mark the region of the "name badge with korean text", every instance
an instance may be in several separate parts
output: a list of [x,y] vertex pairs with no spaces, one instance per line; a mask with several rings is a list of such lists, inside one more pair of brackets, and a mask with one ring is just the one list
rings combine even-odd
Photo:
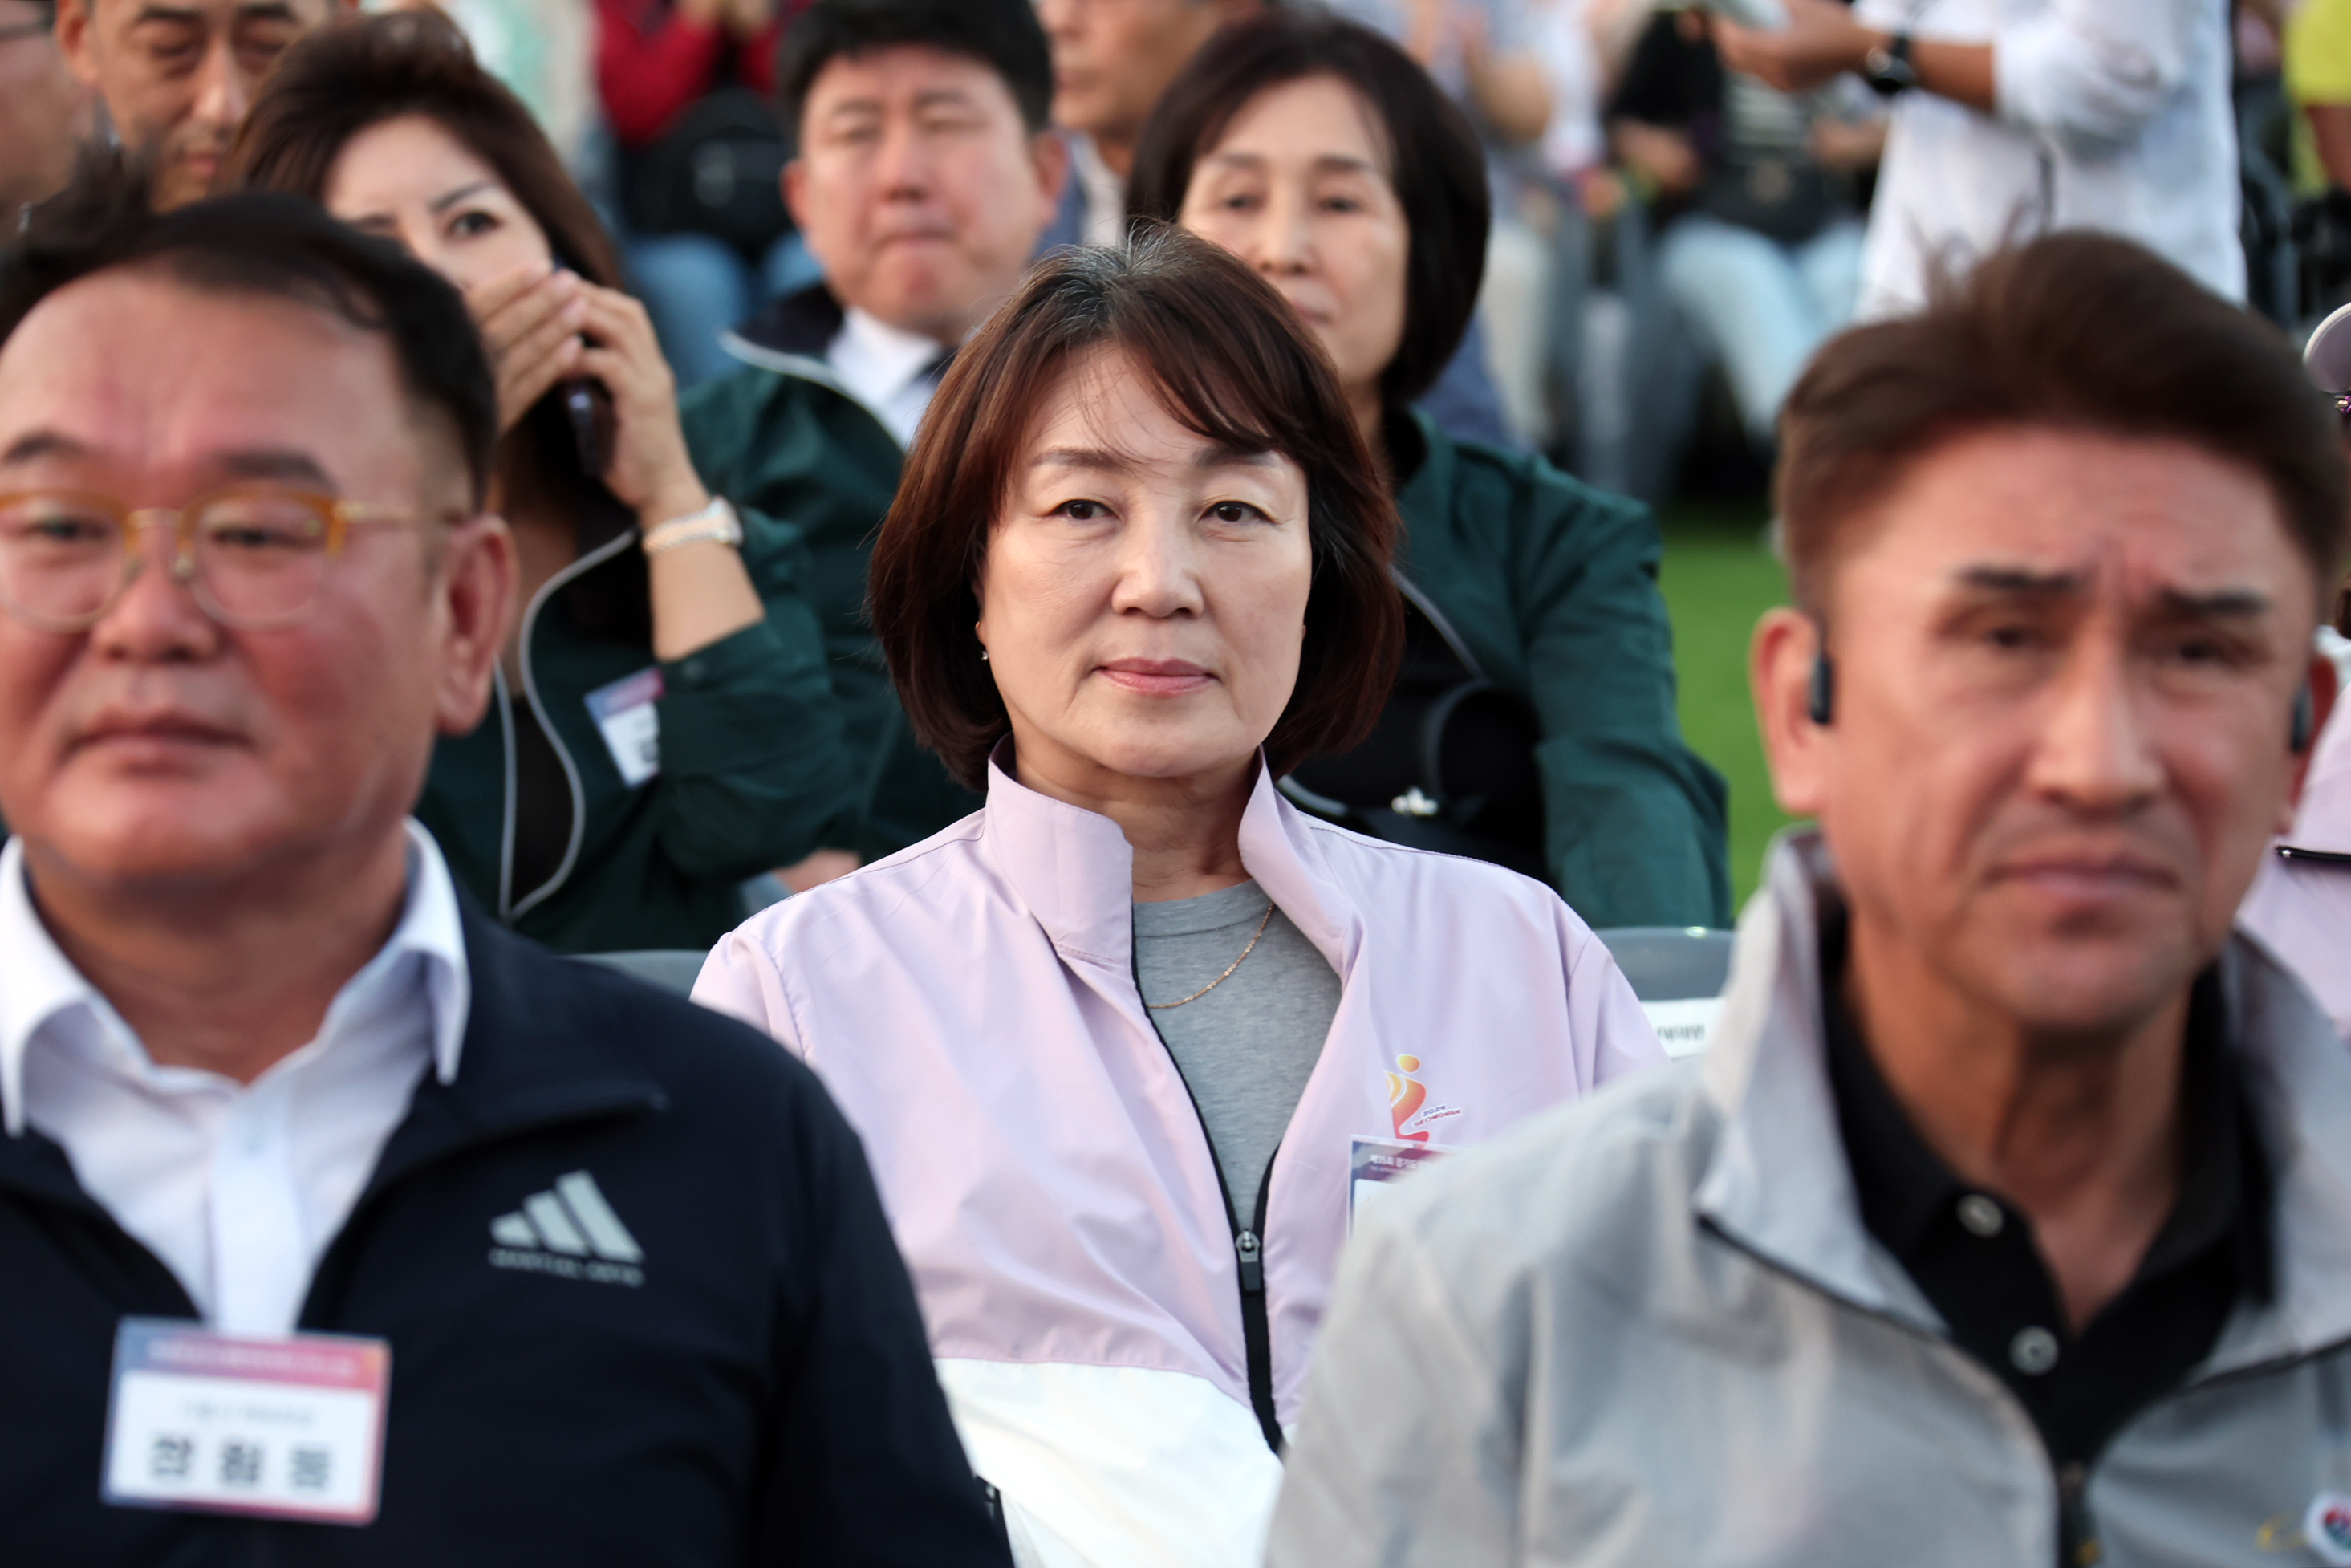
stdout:
[[1374,1202],[1384,1197],[1387,1185],[1455,1151],[1446,1146],[1357,1135],[1350,1138],[1348,1233],[1351,1237],[1362,1214]]
[[280,1337],[228,1337],[180,1319],[126,1318],[118,1327],[100,1496],[107,1504],[364,1525],[374,1520],[378,1506],[391,1351],[385,1340],[308,1333]]
[[1722,998],[1714,998],[1651,1001],[1640,1004],[1668,1057],[1677,1059],[1703,1054],[1709,1044],[1725,1006]]
[[585,700],[624,784],[632,789],[657,776],[661,768],[657,703],[665,692],[660,667],[649,666],[586,695]]

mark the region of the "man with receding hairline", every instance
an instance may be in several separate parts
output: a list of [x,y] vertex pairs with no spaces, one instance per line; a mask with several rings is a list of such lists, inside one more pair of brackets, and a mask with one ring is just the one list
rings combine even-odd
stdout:
[[2341,1395],[2351,1374],[2351,1059],[2301,983],[2232,922],[2269,838],[2287,822],[2336,683],[2311,640],[2341,565],[2351,487],[2334,418],[2282,337],[2136,244],[2076,233],[1997,256],[1917,316],[1855,329],[1823,349],[1787,402],[1777,494],[1796,605],[1766,615],[1753,644],[1755,701],[1781,804],[1818,822],[1782,838],[1744,919],[1715,1045],[1698,1071],[1636,1080],[1414,1179],[1359,1230],[1336,1292],[1272,1534],[1271,1568],[1469,1568],[1531,1563],[1826,1568],[2351,1562],[2351,1482]]
[[260,83],[279,56],[304,34],[357,7],[355,0],[58,0],[57,36],[75,73],[100,95],[116,136],[128,152],[152,164],[155,204],[161,209],[180,205],[208,194]]
[[1007,1552],[946,1415],[913,1292],[856,1140],[813,1077],[750,1029],[511,935],[463,900],[433,835],[412,818],[437,738],[480,721],[514,610],[517,551],[505,522],[485,511],[498,430],[492,371],[457,290],[415,259],[292,196],[242,193],[153,214],[94,177],[39,208],[22,245],[0,257],[0,809],[15,834],[0,852],[0,1555],[9,1563],[375,1567],[584,1562],[1004,1568]]

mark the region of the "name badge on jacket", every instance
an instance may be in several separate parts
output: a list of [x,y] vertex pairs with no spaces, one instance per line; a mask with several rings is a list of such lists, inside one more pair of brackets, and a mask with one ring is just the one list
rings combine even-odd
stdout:
[[650,666],[587,694],[585,700],[624,784],[632,789],[657,776],[660,770],[659,727],[656,704],[665,690],[659,666]]
[[1446,1145],[1359,1136],[1350,1139],[1347,1233],[1352,1236],[1362,1215],[1376,1200],[1384,1196],[1387,1185],[1455,1151]]
[[379,1499],[391,1346],[383,1340],[308,1333],[277,1337],[228,1337],[180,1319],[126,1318],[116,1340],[101,1493],[108,1504],[363,1525],[374,1519]]

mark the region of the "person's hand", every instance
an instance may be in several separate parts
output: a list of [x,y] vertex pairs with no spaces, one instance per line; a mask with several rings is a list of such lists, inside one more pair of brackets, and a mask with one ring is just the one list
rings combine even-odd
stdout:
[[496,382],[500,435],[507,434],[531,407],[564,377],[578,373],[584,348],[579,335],[590,314],[584,283],[576,275],[526,265],[467,291],[466,299],[490,358]]
[[1624,182],[1613,169],[1599,166],[1585,171],[1578,181],[1576,188],[1583,212],[1591,220],[1604,221],[1613,218],[1626,206],[1630,198]]
[[1781,0],[1789,18],[1786,27],[1769,31],[1747,27],[1717,16],[1710,28],[1724,68],[1759,79],[1781,91],[1805,91],[1847,71],[1861,69],[1870,51],[1885,43],[1882,37],[1861,25],[1839,0]]
[[739,40],[751,40],[763,33],[775,19],[775,0],[720,0],[720,13],[722,23],[729,33]]
[[1815,162],[1831,170],[1848,172],[1869,168],[1882,158],[1888,125],[1883,116],[1850,121],[1825,115],[1813,120],[1808,138],[1808,149]]
[[582,283],[587,345],[579,356],[578,371],[601,382],[611,395],[614,417],[612,456],[603,479],[616,497],[637,512],[642,527],[651,527],[700,510],[710,499],[691,462],[678,417],[674,376],[660,350],[649,316],[640,301],[622,292]]
[[1434,70],[1440,56],[1456,27],[1454,0],[1406,0],[1406,14],[1401,45],[1425,70]]
[[1664,193],[1681,194],[1696,189],[1704,175],[1703,164],[1690,138],[1683,132],[1625,118],[1613,126],[1613,139],[1617,155],[1630,169],[1652,181]]
[[1449,11],[1450,36],[1458,51],[1466,73],[1474,77],[1491,68],[1494,59],[1488,16],[1482,10],[1455,4]]

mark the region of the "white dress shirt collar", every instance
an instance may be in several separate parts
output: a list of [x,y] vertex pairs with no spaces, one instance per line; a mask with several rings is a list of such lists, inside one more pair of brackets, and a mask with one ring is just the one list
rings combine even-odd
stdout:
[[[26,1124],[23,1060],[35,1032],[54,1018],[79,1008],[91,1014],[110,1051],[125,1061],[152,1066],[143,1046],[110,1002],[78,972],[57,946],[32,904],[20,841],[12,837],[0,850],[0,1122],[10,1137],[20,1135]],[[408,821],[407,890],[402,918],[386,945],[336,994],[316,1040],[304,1051],[340,1036],[355,1016],[394,1001],[381,993],[407,954],[423,958],[433,1023],[432,1044],[434,1071],[444,1085],[455,1078],[470,1003],[470,977],[454,883],[437,845],[419,823]]]
[[1070,137],[1073,172],[1081,192],[1082,203],[1081,240],[1086,246],[1099,248],[1121,246],[1127,237],[1126,180],[1107,164],[1092,137],[1081,134]]
[[878,414],[902,445],[909,444],[937,384],[931,371],[948,351],[946,346],[929,337],[898,329],[853,306],[844,310],[842,325],[828,347],[827,361],[846,388]]

